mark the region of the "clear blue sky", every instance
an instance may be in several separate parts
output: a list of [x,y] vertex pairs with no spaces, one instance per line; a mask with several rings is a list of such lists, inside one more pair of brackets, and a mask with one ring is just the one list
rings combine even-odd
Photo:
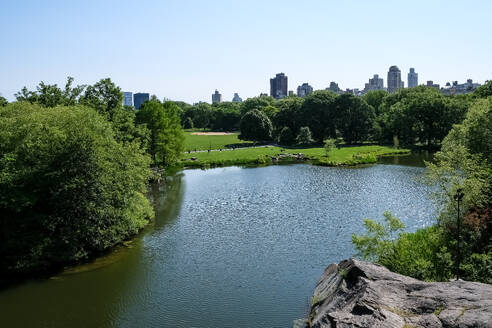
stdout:
[[440,84],[454,80],[463,81],[469,78],[481,83],[492,77],[492,1],[455,0],[370,1],[290,0],[158,1],[74,1],[42,1],[0,0],[0,93],[12,101],[14,93],[24,87],[33,88],[40,82],[63,84],[66,76],[73,76],[79,84],[91,84],[102,78],[109,77],[125,91],[146,92],[162,97],[190,102],[209,101],[216,88],[223,94],[223,100],[231,100],[235,91],[245,98],[269,91],[269,78],[282,71],[289,76],[289,89],[294,90],[303,82],[308,82],[316,89],[324,89],[334,80],[343,88],[363,88],[365,82],[375,73],[385,78],[390,65],[396,65],[401,69],[404,82],[409,68],[414,66],[419,75],[419,84],[431,79]]

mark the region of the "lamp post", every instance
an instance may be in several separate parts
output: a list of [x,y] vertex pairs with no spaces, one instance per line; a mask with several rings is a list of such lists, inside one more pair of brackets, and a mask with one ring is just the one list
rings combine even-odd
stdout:
[[462,188],[457,188],[456,193],[453,198],[456,202],[457,200],[457,254],[456,275],[456,279],[459,280],[460,278],[460,263],[461,259],[460,248],[460,227],[461,229],[460,220],[460,203],[463,199],[464,195]]

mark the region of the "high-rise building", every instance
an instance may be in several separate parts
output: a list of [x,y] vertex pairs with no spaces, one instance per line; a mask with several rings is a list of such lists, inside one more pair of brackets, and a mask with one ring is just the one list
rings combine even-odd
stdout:
[[271,78],[270,81],[270,95],[276,99],[285,98],[288,94],[288,80],[287,76],[283,73],[278,73],[275,78]]
[[338,94],[343,92],[339,87],[337,83],[332,81],[331,83],[330,81],[330,86],[324,90],[326,90],[331,91]]
[[417,86],[418,84],[418,73],[416,73],[414,68],[410,68],[410,70],[408,74],[408,88],[412,88]]
[[364,92],[366,92],[374,90],[384,90],[384,82],[383,78],[379,78],[379,75],[374,73],[373,78],[370,78],[368,83],[365,84]]
[[437,89],[438,90],[440,89],[440,85],[439,84],[435,84],[432,80],[428,80],[426,83],[427,88],[428,87],[432,87]]
[[212,94],[212,104],[216,103],[220,103],[222,100],[222,95],[217,91],[219,90],[215,90],[215,92],[216,93]]
[[233,102],[242,102],[242,98],[237,94],[239,93],[234,93],[234,95],[232,101]]
[[134,107],[139,110],[142,104],[150,99],[150,97],[149,93],[135,93],[133,99]]
[[304,83],[300,86],[298,86],[297,91],[297,96],[302,97],[304,97],[312,93],[313,93],[313,88],[308,83]]
[[123,105],[126,106],[132,107],[133,105],[133,96],[132,92],[124,92],[124,94]]
[[400,89],[404,88],[404,84],[401,79],[401,73],[400,69],[396,66],[391,66],[389,69],[388,73],[388,77],[387,81],[388,85],[388,92],[391,93],[395,92]]

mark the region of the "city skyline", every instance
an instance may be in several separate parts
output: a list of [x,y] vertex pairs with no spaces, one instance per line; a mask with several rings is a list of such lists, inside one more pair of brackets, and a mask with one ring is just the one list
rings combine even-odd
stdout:
[[[492,27],[488,14],[492,11],[492,3],[488,1],[472,1],[464,7],[460,1],[395,3],[390,1],[367,3],[362,1],[344,2],[311,1],[309,6],[298,6],[280,1],[237,3],[216,0],[212,5],[198,1],[180,2],[144,1],[138,4],[128,1],[93,2],[90,7],[78,2],[50,1],[50,7],[40,1],[3,1],[0,5],[0,32],[3,42],[0,58],[0,93],[10,101],[24,85],[33,90],[39,82],[63,85],[67,76],[73,76],[77,84],[92,84],[108,76],[123,90],[144,90],[159,97],[189,102],[210,101],[210,92],[217,88],[227,100],[237,91],[245,99],[269,92],[268,79],[278,72],[287,72],[291,91],[306,81],[316,90],[328,88],[331,81],[336,81],[341,89],[362,88],[375,73],[385,80],[389,65],[398,65],[404,82],[411,66],[418,72],[421,85],[430,79],[441,86],[456,80],[463,84],[469,78],[481,84],[492,77],[492,39],[488,32]],[[275,17],[281,17],[282,31],[274,29]],[[134,15],[143,11],[145,20],[135,20]],[[400,24],[410,17],[412,24]],[[398,28],[388,29],[390,25]]]

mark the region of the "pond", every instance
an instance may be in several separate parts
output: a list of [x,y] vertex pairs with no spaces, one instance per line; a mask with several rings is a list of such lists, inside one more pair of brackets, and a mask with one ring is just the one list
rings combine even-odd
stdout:
[[51,279],[27,282],[0,292],[0,322],[3,327],[281,327],[292,327],[293,321],[306,316],[314,287],[326,266],[354,255],[351,234],[363,232],[363,219],[367,217],[381,220],[383,211],[389,210],[404,221],[409,231],[432,224],[436,215],[435,208],[429,199],[430,189],[417,180],[423,171],[422,167],[407,165],[394,165],[395,160],[388,160],[387,164],[352,169],[320,167],[303,164],[254,168],[229,167],[206,170],[187,170],[169,178],[168,183],[153,188],[152,195],[156,204],[156,220],[127,247],[122,247],[88,265],[73,268]]

